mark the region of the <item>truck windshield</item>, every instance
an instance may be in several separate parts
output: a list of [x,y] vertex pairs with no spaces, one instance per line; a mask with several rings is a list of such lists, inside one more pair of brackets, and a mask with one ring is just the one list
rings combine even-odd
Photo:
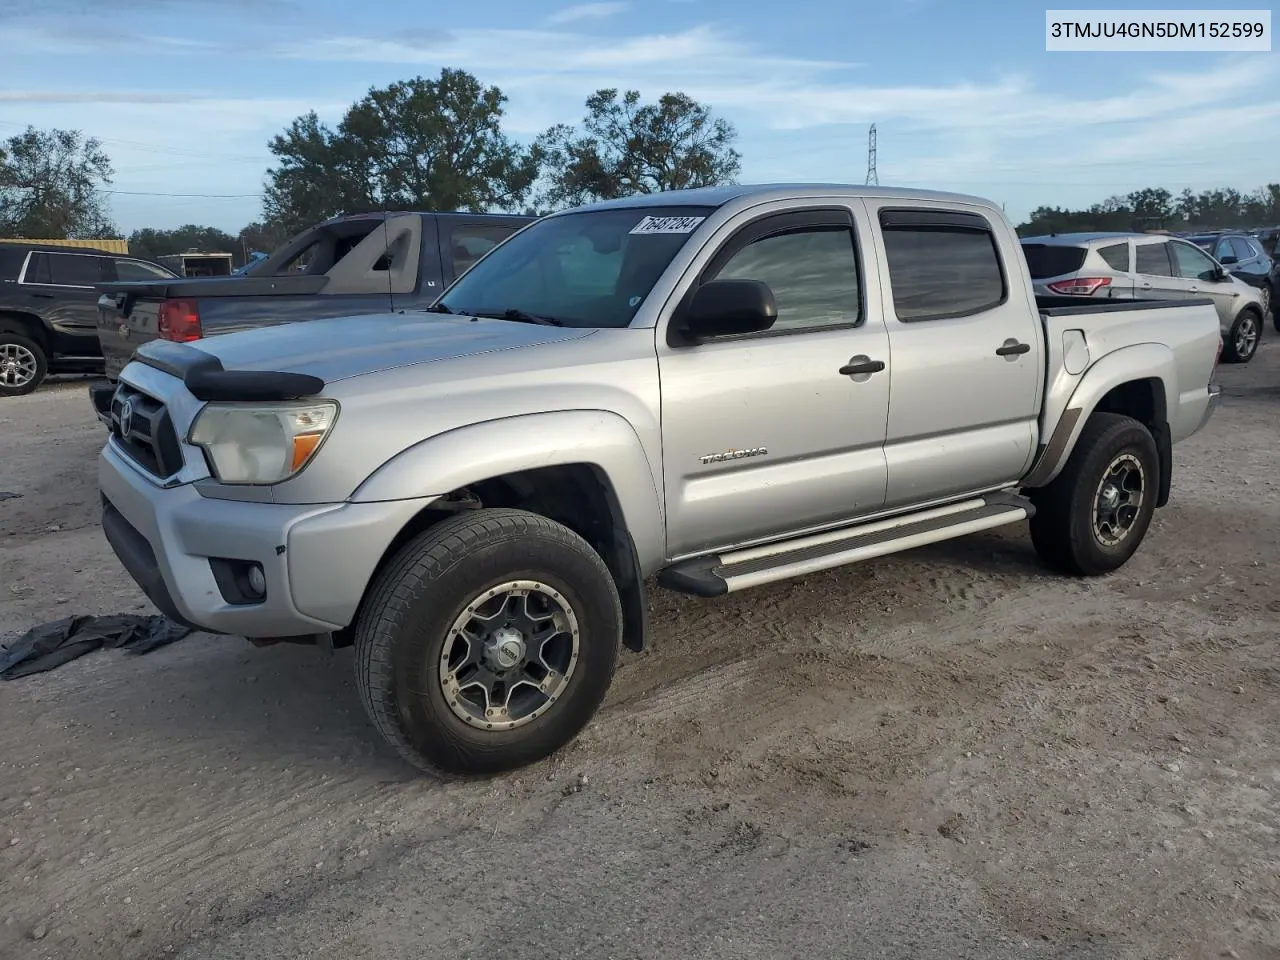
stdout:
[[523,320],[532,318],[569,327],[620,328],[627,326],[679,249],[714,208],[685,206],[655,207],[609,209],[565,214],[538,221],[499,246],[469,269],[435,305],[435,311]]

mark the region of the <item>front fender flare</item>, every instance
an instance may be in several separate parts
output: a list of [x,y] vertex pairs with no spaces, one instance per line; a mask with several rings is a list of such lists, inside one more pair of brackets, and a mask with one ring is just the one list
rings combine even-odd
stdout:
[[626,419],[609,411],[581,410],[530,414],[472,424],[425,439],[385,462],[360,484],[349,499],[354,502],[386,501],[440,496],[486,479],[544,467],[586,464],[599,468],[610,484],[643,570],[651,571],[661,564],[665,551],[665,517],[653,466],[635,430]]
[[1179,397],[1175,356],[1167,345],[1156,343],[1143,343],[1119,349],[1104,356],[1089,368],[1076,386],[1041,455],[1022,485],[1031,488],[1045,486],[1058,476],[1065,465],[1087,421],[1103,398],[1113,389],[1129,382],[1155,379],[1160,381],[1164,395],[1157,397],[1157,414],[1159,420],[1167,420],[1167,410]]

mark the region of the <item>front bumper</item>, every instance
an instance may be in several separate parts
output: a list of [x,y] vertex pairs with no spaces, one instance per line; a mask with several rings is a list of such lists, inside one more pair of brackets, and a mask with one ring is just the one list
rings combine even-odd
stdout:
[[[99,484],[102,501],[104,534],[127,571],[161,612],[178,622],[206,631],[256,638],[294,637],[335,631],[351,624],[368,584],[389,545],[409,521],[435,498],[353,504],[291,505],[205,498],[192,484],[163,487],[146,477],[111,441],[99,456]],[[211,557],[258,563],[264,572],[267,587],[265,599],[252,603],[227,601],[215,577]]]
[[117,386],[113,380],[105,383],[94,383],[89,386],[89,396],[96,418],[106,426],[111,427],[110,413],[111,405]]

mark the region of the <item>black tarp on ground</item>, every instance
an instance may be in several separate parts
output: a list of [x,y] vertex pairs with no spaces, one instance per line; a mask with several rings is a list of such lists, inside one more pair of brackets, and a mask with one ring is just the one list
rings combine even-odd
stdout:
[[0,679],[10,680],[48,671],[100,648],[118,648],[134,654],[144,654],[181,639],[191,632],[190,628],[178,625],[162,616],[144,616],[120,614],[98,617],[85,615],[75,616],[35,627],[10,644],[0,646]]

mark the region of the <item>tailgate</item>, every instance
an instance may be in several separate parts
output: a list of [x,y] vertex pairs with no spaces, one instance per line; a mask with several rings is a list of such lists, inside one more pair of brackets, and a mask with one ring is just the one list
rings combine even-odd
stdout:
[[[97,332],[105,363],[105,372],[110,379],[115,380],[138,346],[157,337],[157,324],[159,308],[164,299],[165,286],[162,282],[157,289],[141,284],[112,284],[109,292],[102,292],[98,300]],[[107,284],[99,289],[107,289]]]

